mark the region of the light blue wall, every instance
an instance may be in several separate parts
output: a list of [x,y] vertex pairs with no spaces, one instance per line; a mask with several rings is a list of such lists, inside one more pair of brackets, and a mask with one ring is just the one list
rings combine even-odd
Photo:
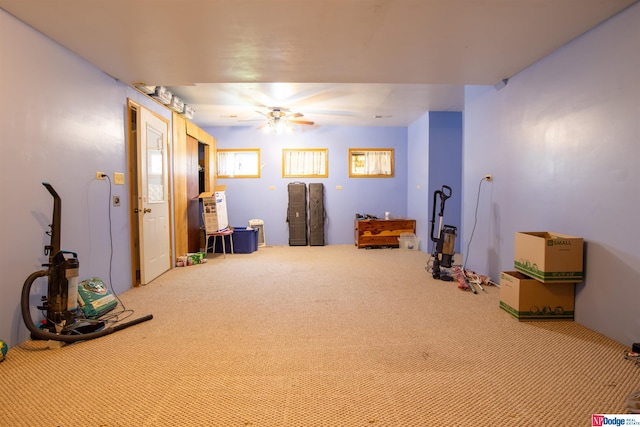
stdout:
[[[110,274],[109,182],[95,180],[95,172],[102,171],[113,177],[113,172],[127,172],[127,160],[125,138],[127,97],[131,97],[167,116],[166,109],[158,109],[152,102],[101,72],[69,51],[0,10],[0,95],[2,99],[0,117],[0,242],[0,338],[13,345],[26,340],[28,335],[20,314],[20,293],[25,280],[33,271],[43,270],[42,264],[48,261],[42,250],[51,241],[45,234],[52,219],[53,199],[41,183],[45,181],[51,183],[62,199],[61,248],[79,253],[80,279],[98,276],[108,281],[111,276],[113,288],[119,293],[131,288],[131,269],[129,243],[129,208],[126,186],[112,186],[113,194],[122,195],[122,207],[111,209],[113,244],[113,262]],[[46,294],[46,280],[40,278],[34,285],[34,293]]]
[[519,231],[551,231],[580,236],[586,240],[585,282],[577,286],[575,317],[577,322],[627,345],[640,341],[640,319],[638,305],[640,298],[640,227],[638,223],[640,207],[640,3],[620,14],[512,78],[501,91],[488,87],[467,87],[464,120],[464,238],[468,241],[473,222],[472,208],[475,204],[479,180],[487,173],[494,174],[494,182],[483,184],[478,215],[478,223],[470,250],[468,267],[498,278],[500,271],[513,269],[514,232]]
[[[425,114],[409,126],[408,131],[408,207],[409,217],[417,219],[417,229],[416,234],[420,239],[420,250],[430,253],[433,249],[431,238],[431,225],[434,191],[441,189],[444,184],[452,188],[452,197],[446,200],[443,224],[455,226],[460,231],[461,226],[462,176],[462,112],[431,112]],[[439,223],[440,198],[437,202],[434,234],[436,234]],[[456,242],[456,252],[460,252],[460,238]]]
[[[640,231],[636,219],[640,204],[640,85],[637,72],[640,67],[640,4],[621,14],[513,78],[502,91],[484,87],[468,87],[464,119],[463,170],[463,249],[469,239],[479,180],[487,173],[494,173],[495,181],[481,188],[478,223],[469,254],[469,267],[497,278],[499,272],[513,267],[513,232],[523,230],[551,230],[584,236],[587,242],[586,282],[578,287],[575,320],[624,344],[640,341],[640,321],[637,316]],[[51,219],[52,199],[40,182],[50,181],[62,197],[62,248],[79,252],[81,278],[109,276],[109,187],[105,181],[95,181],[95,172],[126,172],[126,100],[128,96],[168,118],[169,112],[98,70],[44,36],[0,10],[0,95],[4,101],[0,115],[0,242],[0,338],[14,345],[28,338],[19,313],[20,292],[25,278],[47,261],[42,251],[49,238],[44,234]],[[331,170],[326,186],[328,244],[352,243],[354,212],[415,216],[424,243],[428,194],[428,171],[420,157],[429,151],[429,118],[425,115],[408,128],[336,128],[310,130],[287,140],[264,136],[244,128],[218,128],[210,130],[222,147],[263,147],[263,178],[259,180],[227,180],[231,222],[241,225],[255,216],[265,220],[268,244],[286,244],[286,184],[291,180],[281,178],[279,147],[329,147]],[[346,150],[351,147],[396,147],[396,178],[371,180],[363,185],[348,177]],[[110,210],[113,235],[112,285],[118,293],[130,288],[128,204],[124,186],[112,186],[113,193],[123,195],[123,207]],[[236,211],[240,196],[255,203]]]
[[408,217],[416,219],[416,235],[420,240],[420,250],[424,252],[430,252],[432,247],[429,233],[430,229],[430,220],[429,201],[432,196],[429,193],[429,113],[426,113],[408,127],[408,159],[407,163],[408,181],[407,195]]
[[[429,190],[429,219],[433,213],[433,195],[436,190],[442,190],[442,186],[447,184],[451,189],[451,197],[445,200],[445,206],[443,216],[443,225],[450,225],[457,228],[460,235],[461,225],[462,179],[462,112],[430,112],[429,117]],[[439,218],[441,198],[436,198],[435,226],[434,235],[436,235],[439,224]],[[460,239],[456,237],[455,251],[460,254]]]
[[[295,134],[266,134],[252,127],[210,127],[202,128],[216,138],[217,148],[259,148],[261,152],[261,178],[249,179],[219,179],[218,183],[227,186],[226,194],[230,225],[235,226],[246,226],[249,220],[255,218],[264,220],[265,237],[267,245],[288,245],[288,227],[286,220],[288,199],[287,184],[296,181],[311,183],[323,183],[325,188],[325,206],[327,218],[325,225],[325,244],[354,244],[353,226],[355,213],[367,213],[382,217],[387,210],[394,216],[407,217],[407,128],[395,127],[362,128],[358,127],[340,127],[300,128]],[[327,148],[329,156],[329,178],[282,178],[282,148]],[[395,153],[395,176],[391,178],[348,178],[348,148],[393,148]]]

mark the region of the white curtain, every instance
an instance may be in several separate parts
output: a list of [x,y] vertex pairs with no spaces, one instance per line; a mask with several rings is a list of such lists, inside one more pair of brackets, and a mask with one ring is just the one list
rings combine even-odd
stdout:
[[300,175],[326,175],[326,151],[286,151],[284,159],[284,174],[289,176]]
[[229,176],[253,176],[258,175],[258,161],[255,153],[235,152],[218,152],[218,175]]
[[365,160],[364,173],[368,175],[388,175],[392,173],[392,157],[390,151],[364,151]]

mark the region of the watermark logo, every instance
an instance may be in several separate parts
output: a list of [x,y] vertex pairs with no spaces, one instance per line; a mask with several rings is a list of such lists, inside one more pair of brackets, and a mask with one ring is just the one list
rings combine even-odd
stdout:
[[622,426],[640,426],[640,414],[609,414],[605,415],[599,414],[592,414],[592,427],[613,426],[619,427]]

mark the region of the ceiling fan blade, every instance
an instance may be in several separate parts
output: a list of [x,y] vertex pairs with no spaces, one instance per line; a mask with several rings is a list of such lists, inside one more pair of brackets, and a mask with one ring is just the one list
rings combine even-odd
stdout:
[[307,90],[300,92],[295,96],[290,97],[287,101],[288,105],[290,105],[294,108],[304,107],[329,101],[348,96],[350,95],[349,91],[343,90],[328,90],[321,84],[316,85],[318,87],[311,87]]
[[357,116],[357,114],[353,112],[340,110],[308,110],[307,112],[311,114],[338,116],[347,117],[352,117]]
[[303,114],[298,112],[294,113],[291,113],[286,116],[286,118],[296,118],[303,117]]
[[254,98],[248,95],[241,93],[240,92],[237,96],[241,99],[248,103],[248,104],[258,108],[268,108],[268,107]]
[[294,120],[290,120],[287,122],[295,124],[310,125],[314,125],[314,122],[312,121]]

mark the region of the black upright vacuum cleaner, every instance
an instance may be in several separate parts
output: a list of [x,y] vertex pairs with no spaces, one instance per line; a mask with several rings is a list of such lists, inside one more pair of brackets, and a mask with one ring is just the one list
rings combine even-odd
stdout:
[[[153,315],[149,315],[124,323],[116,323],[108,327],[104,321],[87,319],[83,319],[78,313],[77,304],[79,265],[78,257],[75,252],[60,250],[61,208],[61,199],[52,186],[45,182],[44,186],[54,198],[54,205],[50,234],[51,238],[50,244],[45,246],[44,252],[49,258],[49,262],[42,265],[48,269],[34,272],[26,280],[23,286],[21,297],[21,311],[24,323],[30,332],[32,339],[61,341],[68,343],[98,338],[151,319]],[[34,281],[42,277],[47,277],[48,282],[47,295],[42,297],[41,305],[36,307],[46,313],[45,318],[41,327],[36,326],[31,316],[30,303],[31,289]]]
[[[455,241],[457,233],[457,227],[449,225],[442,225],[446,200],[452,196],[452,190],[449,186],[443,185],[441,189],[434,192],[431,225],[431,240],[434,242],[432,276],[435,279],[446,281],[453,281],[453,277],[441,270],[441,267],[447,268],[451,268],[454,254],[455,254]],[[436,211],[436,205],[440,200],[439,222],[436,235],[435,223]]]

